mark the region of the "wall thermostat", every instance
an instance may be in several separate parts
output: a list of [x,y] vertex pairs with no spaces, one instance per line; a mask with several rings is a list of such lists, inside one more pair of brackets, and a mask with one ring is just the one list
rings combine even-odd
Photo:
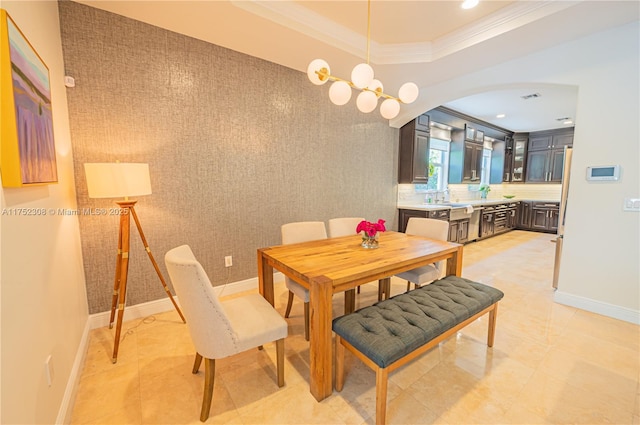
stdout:
[[620,174],[620,165],[612,165],[610,166],[591,166],[587,167],[586,179],[589,181],[615,181],[619,180]]

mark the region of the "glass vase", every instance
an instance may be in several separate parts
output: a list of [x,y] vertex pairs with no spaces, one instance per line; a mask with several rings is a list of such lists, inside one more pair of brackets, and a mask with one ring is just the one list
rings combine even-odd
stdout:
[[361,246],[366,249],[373,249],[378,248],[379,244],[378,237],[378,233],[372,236],[368,235],[367,233],[363,233]]

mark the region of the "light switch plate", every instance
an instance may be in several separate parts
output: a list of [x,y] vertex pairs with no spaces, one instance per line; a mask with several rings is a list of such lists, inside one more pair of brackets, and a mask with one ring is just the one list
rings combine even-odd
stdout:
[[624,203],[623,210],[626,211],[631,211],[640,212],[640,199],[636,198],[625,198]]

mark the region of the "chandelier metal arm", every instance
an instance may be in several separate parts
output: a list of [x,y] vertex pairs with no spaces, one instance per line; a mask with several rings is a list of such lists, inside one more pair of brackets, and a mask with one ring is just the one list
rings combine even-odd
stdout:
[[379,98],[381,97],[385,99],[392,99],[396,100],[401,103],[405,103],[400,98],[389,95],[385,93],[379,88],[372,90],[368,88],[364,88],[360,89],[354,84],[350,81],[329,74],[327,68],[321,68],[320,70],[316,70],[315,72],[320,80],[321,81],[329,80],[332,81],[341,81],[346,83],[352,88],[358,90],[364,91],[368,91],[372,92]]

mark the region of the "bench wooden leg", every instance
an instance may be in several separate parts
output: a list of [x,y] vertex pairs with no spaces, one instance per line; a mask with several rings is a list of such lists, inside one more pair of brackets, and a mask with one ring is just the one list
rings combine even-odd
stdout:
[[336,371],[335,388],[338,392],[342,391],[344,384],[344,360],[345,348],[341,341],[340,336],[336,335],[336,341],[335,339],[336,349],[336,363],[335,365]]
[[495,332],[496,322],[497,309],[498,305],[499,304],[495,303],[492,310],[489,312],[488,329],[488,336],[487,343],[488,347],[492,347],[494,343]]
[[384,425],[386,422],[387,388],[388,376],[388,372],[387,368],[377,368],[376,373],[376,425]]

